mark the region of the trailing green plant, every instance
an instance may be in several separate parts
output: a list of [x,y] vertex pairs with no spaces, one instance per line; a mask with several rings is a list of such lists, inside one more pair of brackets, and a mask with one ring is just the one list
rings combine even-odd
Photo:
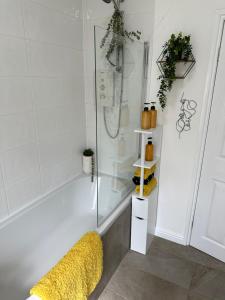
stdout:
[[83,151],[83,155],[89,157],[94,155],[94,153],[92,149],[86,149]]
[[176,79],[176,65],[177,61],[182,60],[186,63],[190,57],[192,53],[192,46],[190,42],[190,35],[185,36],[180,32],[178,35],[172,34],[170,38],[163,46],[163,50],[162,54],[163,60],[163,68],[164,74],[159,76],[158,79],[161,80],[160,87],[157,96],[163,111],[166,106],[167,102],[167,94],[172,88],[173,84]]
[[116,64],[112,62],[111,57],[115,50],[118,50],[123,47],[124,41],[125,38],[129,39],[130,41],[139,40],[141,36],[141,32],[137,30],[138,31],[132,31],[128,32],[124,27],[124,15],[122,11],[120,11],[114,4],[114,12],[111,18],[107,27],[105,35],[102,39],[101,43],[100,48],[105,48],[103,47],[107,46],[106,54],[105,56],[108,62],[115,68]]

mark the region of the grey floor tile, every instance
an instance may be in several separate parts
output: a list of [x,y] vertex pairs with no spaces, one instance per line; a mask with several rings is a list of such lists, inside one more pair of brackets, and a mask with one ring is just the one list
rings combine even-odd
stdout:
[[207,297],[209,297],[205,299],[220,300],[225,300],[225,273],[221,271],[214,269],[208,268],[203,266],[199,266],[194,276],[193,277],[190,290],[192,293],[194,292],[200,295]]
[[179,286],[187,289],[190,287],[191,281],[196,268],[196,264],[194,263],[173,255],[169,253],[169,254],[160,250],[161,249],[152,248],[149,255],[145,256],[134,252],[130,252],[126,255],[121,264],[139,270],[149,273],[158,277],[162,279],[166,280]]
[[107,289],[106,289],[99,298],[99,300],[128,300],[124,298],[111,291]]
[[211,299],[205,296],[200,295],[196,293],[189,293],[187,300],[211,300]]
[[131,300],[186,300],[187,298],[188,291],[174,284],[170,283],[155,276],[151,274],[122,265],[121,265],[117,271],[112,278],[108,285],[108,289],[115,292],[120,295],[126,299]]
[[100,298],[102,300],[184,300],[225,300],[225,264],[191,247],[187,247],[180,245],[155,237],[149,252],[146,256],[130,251],[125,257],[114,275],[110,281],[105,291]]
[[151,249],[159,249],[167,253],[170,253],[177,256],[193,262],[199,264],[201,264],[210,268],[214,268],[225,272],[225,263],[222,262],[192,247],[188,246],[179,245],[175,243],[156,237],[155,237],[151,246]]

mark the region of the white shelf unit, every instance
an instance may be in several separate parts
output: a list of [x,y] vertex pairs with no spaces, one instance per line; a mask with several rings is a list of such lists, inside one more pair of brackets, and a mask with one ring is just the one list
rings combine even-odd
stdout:
[[[162,132],[162,127],[158,126],[157,128],[148,130],[136,129],[135,132],[141,135],[141,156],[132,166],[141,168],[140,185],[140,193],[134,192],[132,196],[132,214],[131,237],[131,249],[142,254],[146,254],[150,246],[152,238],[155,233],[156,220],[157,216],[158,196],[159,174],[159,170],[161,150]],[[155,174],[157,181],[157,185],[150,195],[146,197],[143,192],[144,184],[144,168],[149,169],[156,164],[157,168]],[[150,161],[145,161],[145,150],[147,142],[149,137],[152,137],[154,148],[154,160],[149,162]]]
[[145,130],[147,129],[143,129],[139,128],[134,130],[135,133],[139,133],[149,135],[153,135],[157,134],[157,132],[161,130],[161,126],[157,126],[159,127],[149,129]]
[[144,162],[143,164],[141,159],[138,159],[133,165],[134,167],[138,167],[146,169],[150,169],[156,164],[159,162],[159,157],[156,157],[156,155],[153,161],[144,161]]

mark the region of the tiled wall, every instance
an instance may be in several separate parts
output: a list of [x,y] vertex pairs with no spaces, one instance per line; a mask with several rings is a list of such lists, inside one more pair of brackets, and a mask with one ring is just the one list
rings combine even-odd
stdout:
[[85,129],[85,118],[83,72],[83,49],[82,0],[0,0],[0,7],[0,221],[24,206],[30,203],[42,195],[57,187],[81,172],[81,151],[86,144]]

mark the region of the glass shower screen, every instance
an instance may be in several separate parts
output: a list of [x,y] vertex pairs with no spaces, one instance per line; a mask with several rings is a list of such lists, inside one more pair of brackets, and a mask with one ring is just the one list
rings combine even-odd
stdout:
[[134,129],[139,127],[140,121],[140,109],[143,102],[143,90],[145,87],[144,52],[144,43],[129,40],[115,34],[110,33],[105,43],[102,42],[107,30],[95,26],[95,78],[97,134],[97,143],[96,147],[97,151],[98,209],[98,224],[100,225],[116,208],[129,194],[135,188],[132,182],[133,170],[132,164],[137,159],[139,146],[138,135],[134,134]]

